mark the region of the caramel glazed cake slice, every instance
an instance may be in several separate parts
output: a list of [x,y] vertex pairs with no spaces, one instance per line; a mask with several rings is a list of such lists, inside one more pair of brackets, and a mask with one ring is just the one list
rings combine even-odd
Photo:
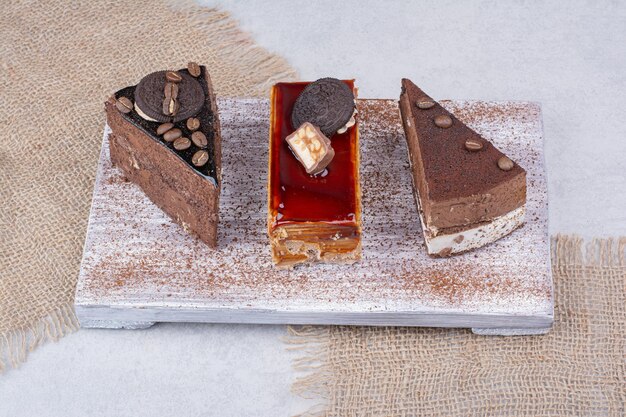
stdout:
[[400,100],[400,109],[407,142],[415,196],[428,254],[435,256],[447,256],[484,246],[510,233],[524,222],[526,197],[526,172],[484,138],[461,122],[409,80],[403,79]]

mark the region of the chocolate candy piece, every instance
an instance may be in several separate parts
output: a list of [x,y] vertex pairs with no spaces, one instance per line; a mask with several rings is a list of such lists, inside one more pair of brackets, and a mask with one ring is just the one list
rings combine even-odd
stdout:
[[285,139],[294,155],[303,166],[308,174],[316,175],[323,172],[332,160],[335,154],[330,141],[319,129],[309,122],[305,122],[294,132]]
[[[134,98],[139,115],[150,120],[161,122],[178,122],[194,116],[200,111],[205,101],[205,94],[198,80],[183,72],[178,72],[181,78],[180,83],[172,83],[167,80],[165,71],[158,71],[145,76],[135,88]],[[172,99],[175,103],[170,106]],[[171,115],[170,108],[175,114]],[[167,90],[165,84],[169,84]]]
[[349,122],[354,113],[355,107],[355,98],[351,89],[343,82],[334,78],[322,78],[308,85],[297,98],[293,108],[291,118],[293,126],[300,126],[307,121],[318,127],[325,135],[330,137]]

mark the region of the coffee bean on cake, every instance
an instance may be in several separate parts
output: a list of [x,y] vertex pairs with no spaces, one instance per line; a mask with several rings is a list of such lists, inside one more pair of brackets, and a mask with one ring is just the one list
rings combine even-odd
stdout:
[[291,119],[293,127],[300,127],[303,123],[308,122],[318,127],[326,136],[330,137],[349,122],[354,113],[355,107],[355,99],[353,91],[343,82],[334,78],[322,78],[308,85],[297,98],[292,111]]
[[171,116],[175,116],[178,111],[179,107],[178,101],[172,98],[165,97],[163,101],[163,105],[162,110],[163,114],[165,114]]
[[197,131],[192,134],[191,139],[192,141],[197,147],[202,148],[206,148],[208,144],[207,138],[206,138],[205,134],[199,131]]
[[431,100],[427,98],[420,98],[416,103],[416,105],[418,108],[423,110],[432,108],[435,104],[434,101]]
[[498,159],[497,163],[499,168],[502,170],[506,171],[510,171],[514,166],[514,164],[512,160],[505,156],[503,156]]
[[188,73],[194,77],[199,77],[201,74],[201,69],[199,65],[195,62],[189,62],[188,65]]
[[182,81],[182,78],[178,72],[174,71],[166,71],[166,77],[167,81],[175,83],[178,83]]
[[[140,116],[149,120],[160,122],[178,122],[196,116],[201,109],[205,101],[205,93],[199,81],[185,72],[178,72],[182,80],[178,83],[167,82],[166,71],[158,71],[145,76],[135,88],[134,99]],[[166,102],[165,97],[170,99]],[[171,98],[175,99],[173,104]],[[167,88],[165,84],[170,84]]]
[[200,126],[200,120],[197,118],[189,118],[186,123],[186,125],[189,130],[193,131],[197,130]]
[[483,147],[483,143],[475,139],[467,139],[465,143],[465,148],[468,150],[473,152],[481,150]]
[[195,166],[199,167],[202,166],[208,162],[209,155],[208,155],[207,151],[203,150],[198,150],[192,157],[192,162]]
[[164,123],[160,125],[159,125],[156,131],[157,135],[162,135],[173,128],[175,124],[171,123]]
[[163,135],[163,139],[168,142],[171,142],[181,137],[182,136],[182,132],[179,128],[175,128],[168,131]]
[[115,104],[117,109],[121,112],[126,114],[131,112],[133,109],[133,104],[131,100],[126,97],[123,96],[117,99]]
[[177,99],[178,93],[178,83],[168,82],[165,85],[164,90],[164,94],[165,98]]
[[173,142],[173,145],[174,149],[179,150],[184,150],[188,149],[191,145],[191,141],[188,138],[184,137],[180,137]]
[[439,115],[435,117],[434,121],[435,125],[441,128],[447,128],[451,127],[453,122],[452,121],[451,117],[447,115]]

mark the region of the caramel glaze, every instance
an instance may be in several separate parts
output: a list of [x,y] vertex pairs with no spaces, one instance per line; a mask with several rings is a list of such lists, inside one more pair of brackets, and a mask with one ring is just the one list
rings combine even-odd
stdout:
[[[296,129],[291,123],[291,112],[296,99],[309,82],[279,83],[273,86],[271,94],[271,105],[269,167],[269,233],[281,226],[306,223],[322,223],[337,226],[353,226],[353,236],[357,237],[359,233],[360,210],[358,172],[359,166],[358,129],[356,124],[342,134],[335,134],[330,139],[336,155],[324,173],[311,177],[290,151],[285,138]],[[354,90],[354,80],[343,81]]]

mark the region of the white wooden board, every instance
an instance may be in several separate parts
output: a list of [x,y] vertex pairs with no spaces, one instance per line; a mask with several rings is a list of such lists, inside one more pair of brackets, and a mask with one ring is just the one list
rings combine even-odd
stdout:
[[120,171],[110,165],[106,127],[75,301],[76,313],[83,327],[142,328],[157,322],[203,322],[382,325],[468,327],[481,334],[537,334],[549,330],[553,317],[552,277],[550,271],[546,183],[544,171],[541,113],[539,104],[524,102],[443,102],[446,107],[522,165],[528,171],[528,196],[526,225],[490,246],[451,258],[434,260],[426,255],[412,192],[405,141],[396,100],[360,100],[361,180],[363,195],[363,261],[351,266],[321,265],[299,267],[289,271],[275,269],[272,264],[266,231],[266,187],[269,101],[254,99],[222,99],[218,101],[223,134],[223,183],[220,207],[219,246],[215,251],[187,234],[146,198],[139,188],[125,180]]

